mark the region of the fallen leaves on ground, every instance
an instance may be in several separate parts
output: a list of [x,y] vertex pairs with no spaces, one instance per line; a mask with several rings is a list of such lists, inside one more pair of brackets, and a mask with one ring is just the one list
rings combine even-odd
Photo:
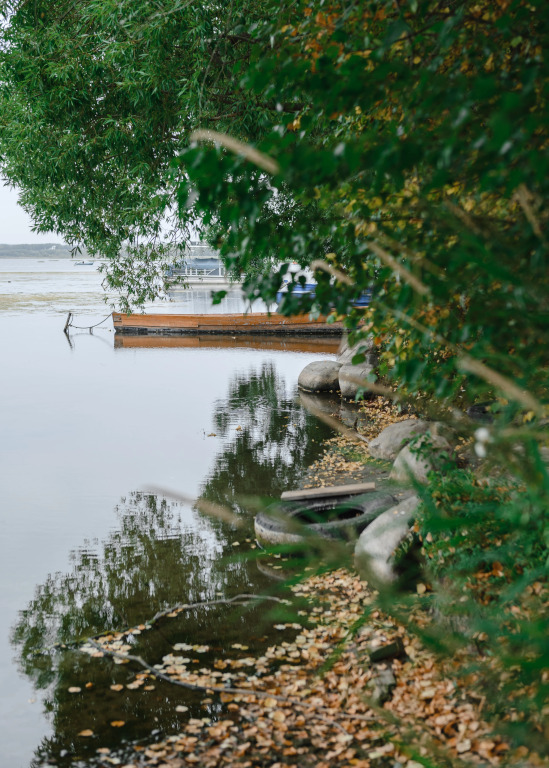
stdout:
[[[264,766],[287,768],[295,766],[376,768],[391,762],[412,768],[414,755],[432,755],[439,749],[454,757],[497,765],[508,746],[492,735],[482,718],[479,703],[446,674],[415,636],[408,635],[404,627],[373,608],[373,597],[364,581],[343,570],[309,578],[292,589],[300,598],[311,601],[307,627],[293,623],[278,626],[299,631],[291,641],[283,638],[259,656],[245,655],[246,647],[237,658],[225,657],[197,670],[176,651],[167,655],[154,667],[174,680],[201,685],[212,695],[222,687],[229,689],[218,696],[220,707],[217,718],[189,719],[182,732],[156,744],[138,747],[130,766],[183,766],[196,764],[208,768],[221,765]],[[381,672],[388,673],[394,681],[390,694],[382,709],[372,706],[371,700]],[[406,652],[397,658],[371,663],[370,651],[392,643]],[[124,647],[124,637],[111,635],[101,640],[105,648]],[[353,629],[366,611],[371,614],[356,633]],[[141,683],[155,675],[141,672],[135,678]],[[336,648],[339,653],[325,666]]]

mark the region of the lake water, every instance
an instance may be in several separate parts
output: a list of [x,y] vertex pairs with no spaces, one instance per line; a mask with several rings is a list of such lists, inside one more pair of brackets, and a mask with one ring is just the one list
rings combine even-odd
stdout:
[[[108,686],[126,678],[123,668],[70,651],[50,650],[55,643],[68,643],[110,628],[121,628],[145,621],[161,609],[174,604],[269,589],[273,581],[253,560],[233,556],[253,549],[253,514],[245,496],[275,497],[298,481],[305,468],[314,461],[330,431],[302,408],[297,397],[297,375],[309,361],[331,356],[335,342],[321,342],[318,348],[269,340],[115,339],[110,320],[92,333],[73,329],[69,339],[62,332],[68,310],[76,313],[75,325],[87,326],[107,316],[99,276],[93,267],[76,267],[68,260],[0,260],[0,357],[2,366],[0,408],[0,485],[1,497],[0,580],[2,599],[0,642],[0,696],[1,765],[5,768],[89,763],[99,745],[118,749],[122,742],[177,731],[182,717],[175,708],[183,699],[192,715],[204,716],[199,701],[163,684],[148,696],[130,691],[114,694]],[[227,608],[195,611],[149,635],[143,650],[155,664],[179,639],[225,647],[246,634],[250,647],[265,640],[250,635],[250,627],[259,625],[261,607],[244,616]],[[198,512],[193,503],[179,503],[166,493],[147,493],[152,486],[228,505],[245,523],[238,529]],[[210,290],[203,288],[178,293],[174,302],[155,311],[207,311]],[[217,311],[235,311],[243,306],[236,290]],[[85,696],[70,695],[68,687],[92,682]],[[76,735],[87,727],[98,735],[93,744]],[[108,726],[112,718],[126,721],[124,730]]]

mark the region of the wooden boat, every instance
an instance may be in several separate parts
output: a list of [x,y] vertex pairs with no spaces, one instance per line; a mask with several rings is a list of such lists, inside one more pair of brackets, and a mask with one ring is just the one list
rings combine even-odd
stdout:
[[327,354],[337,354],[341,342],[337,336],[290,335],[284,336],[245,334],[231,335],[226,334],[186,335],[130,335],[124,334],[115,334],[114,347],[118,349],[153,348],[218,349],[257,349],[279,351],[312,352]]
[[298,334],[323,335],[340,335],[343,331],[343,325],[339,323],[328,323],[324,317],[314,320],[305,315],[288,317],[273,313],[223,314],[124,314],[113,312],[113,325],[116,333],[135,334],[226,334],[230,335],[249,334],[293,335]]

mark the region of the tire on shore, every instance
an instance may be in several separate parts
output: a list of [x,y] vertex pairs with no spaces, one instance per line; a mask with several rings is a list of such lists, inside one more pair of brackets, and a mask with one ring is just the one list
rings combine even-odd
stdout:
[[254,521],[256,538],[261,545],[274,546],[272,545],[304,543],[312,534],[330,539],[355,540],[365,527],[381,513],[395,504],[395,497],[386,492],[370,492],[359,496],[343,497],[325,497],[312,500],[295,502],[276,502],[257,515]]

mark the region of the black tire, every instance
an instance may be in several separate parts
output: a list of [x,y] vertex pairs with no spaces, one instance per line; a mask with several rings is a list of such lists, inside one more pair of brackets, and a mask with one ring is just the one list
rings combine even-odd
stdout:
[[256,516],[254,523],[256,536],[260,544],[272,545],[304,542],[308,536],[312,534],[331,539],[342,539],[351,540],[357,538],[367,525],[381,513],[395,504],[396,500],[392,495],[382,492],[372,492],[357,496],[345,497],[324,497],[308,501],[292,502],[276,502]]

